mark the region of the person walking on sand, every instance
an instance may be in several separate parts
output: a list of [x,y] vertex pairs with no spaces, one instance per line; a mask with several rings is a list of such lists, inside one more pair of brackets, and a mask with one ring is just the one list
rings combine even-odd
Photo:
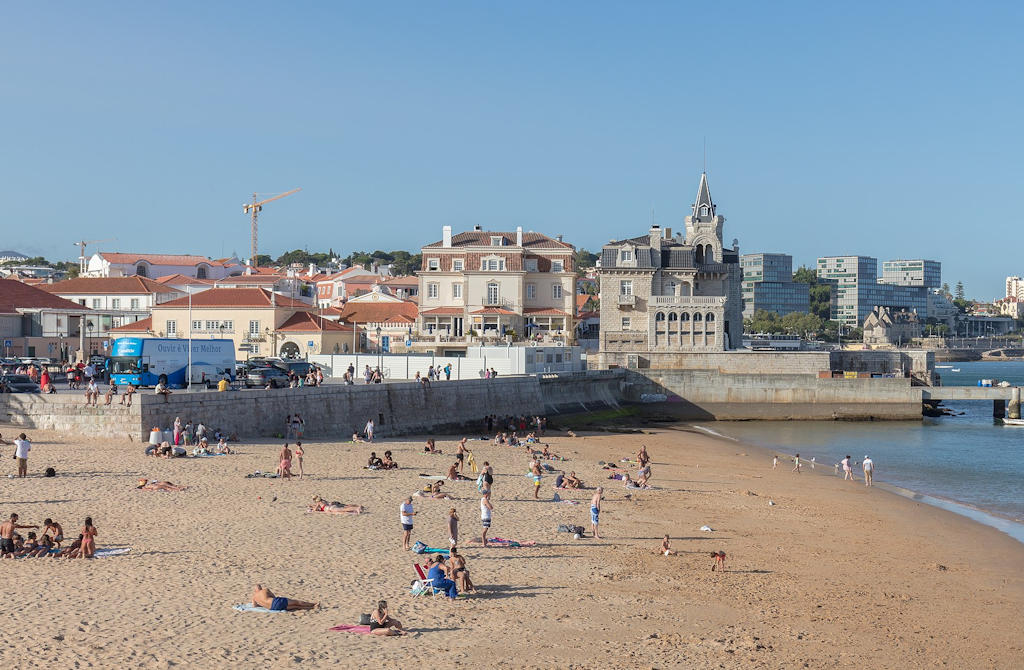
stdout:
[[297,440],[302,438],[304,433],[304,421],[297,412],[292,418],[292,429],[295,436]]
[[285,439],[291,440],[293,436],[293,427],[292,414],[287,414],[285,422],[285,428],[286,430],[285,435]]
[[534,485],[534,498],[535,500],[539,499],[539,494],[542,478],[542,474],[539,462],[535,459],[530,462],[530,469]]
[[794,464],[793,472],[801,473],[801,467],[800,456],[797,452],[794,457]]
[[372,419],[367,421],[367,422],[364,428],[364,432],[366,437],[366,442],[373,442],[374,436],[374,423]]
[[457,514],[457,510],[454,508],[450,508],[448,516],[448,522],[449,542],[451,546],[457,545],[458,537],[458,524],[459,518]]
[[873,460],[866,454],[864,460],[862,463],[862,468],[865,480],[865,484],[867,487],[871,487],[873,483],[873,473],[874,467]]
[[590,510],[592,527],[595,539],[601,539],[599,532],[599,517],[603,495],[603,487],[598,487],[592,497]]
[[28,455],[32,448],[30,441],[27,438],[25,433],[20,433],[17,439],[13,440],[16,448],[15,453],[15,457],[17,465],[17,477],[22,478],[27,477],[27,463]]
[[413,516],[417,515],[414,510],[411,497],[407,497],[400,507],[400,521],[403,532],[403,550],[410,550],[410,545],[411,533],[413,529]]
[[773,470],[777,469],[778,463],[778,455],[773,455]]
[[841,462],[842,467],[844,474],[844,481],[848,480],[855,481],[852,470],[851,457],[848,454]]
[[491,525],[493,510],[494,508],[490,500],[490,490],[485,490],[480,500],[481,522],[482,527],[481,540],[483,546],[487,548],[487,534]]

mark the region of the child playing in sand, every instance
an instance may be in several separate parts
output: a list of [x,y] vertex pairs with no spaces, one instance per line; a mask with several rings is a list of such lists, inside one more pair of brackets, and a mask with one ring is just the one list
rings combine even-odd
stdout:
[[711,557],[715,559],[715,563],[712,567],[712,571],[715,571],[717,567],[721,573],[725,571],[725,562],[726,556],[725,552],[721,551],[711,552]]
[[666,533],[660,546],[656,551],[664,556],[677,555],[678,551],[671,549],[671,544],[669,535]]

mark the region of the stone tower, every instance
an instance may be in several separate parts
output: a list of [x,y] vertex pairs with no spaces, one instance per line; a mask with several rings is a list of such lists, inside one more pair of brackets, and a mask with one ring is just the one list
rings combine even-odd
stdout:
[[705,171],[701,176],[697,197],[692,207],[692,214],[685,217],[686,235],[686,244],[694,246],[695,260],[698,265],[708,263],[723,262],[723,225],[726,217],[717,215],[715,206],[711,198]]

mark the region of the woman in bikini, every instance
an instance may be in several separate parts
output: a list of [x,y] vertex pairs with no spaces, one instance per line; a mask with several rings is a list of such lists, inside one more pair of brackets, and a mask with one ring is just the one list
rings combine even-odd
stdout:
[[82,540],[80,556],[84,558],[92,558],[95,552],[95,538],[98,534],[91,517],[86,517],[83,526],[81,530]]
[[187,487],[175,485],[168,481],[151,481],[141,477],[138,481],[137,489],[151,491],[172,491],[177,492],[186,490]]
[[451,578],[456,582],[459,592],[467,593],[476,591],[469,576],[464,557],[458,553],[457,547],[452,546],[450,551],[449,566]]
[[277,470],[278,476],[287,479],[292,476],[291,469],[292,452],[285,443],[279,455],[279,466]]
[[303,478],[303,457],[304,453],[301,442],[296,442],[296,448],[294,454],[297,463],[298,469],[298,478],[301,479]]
[[312,505],[308,507],[309,511],[313,512],[357,514],[363,512],[363,507],[359,505],[344,504],[337,501],[327,502],[319,496],[314,496]]
[[401,622],[389,616],[387,602],[381,599],[370,616],[370,632],[375,635],[392,636],[407,634],[402,628]]

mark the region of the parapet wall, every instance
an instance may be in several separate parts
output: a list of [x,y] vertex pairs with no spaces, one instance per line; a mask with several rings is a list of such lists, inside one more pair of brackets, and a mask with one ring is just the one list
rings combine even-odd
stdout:
[[921,418],[921,391],[906,378],[820,379],[806,375],[750,374],[722,374],[706,370],[630,370],[625,385],[626,400],[649,400],[653,394],[663,394],[667,399],[657,407],[678,418],[720,420],[780,419],[805,420],[858,419],[908,420]]
[[331,385],[290,389],[184,393],[173,393],[166,403],[150,391],[137,394],[132,409],[118,406],[87,408],[81,395],[3,394],[0,398],[0,421],[19,426],[95,436],[148,438],[151,427],[170,428],[176,417],[247,437],[267,437],[284,432],[286,415],[298,413],[304,418],[306,435],[317,438],[345,439],[362,430],[369,419],[374,420],[378,436],[451,431],[481,425],[485,415],[544,415],[591,410],[618,404],[621,394],[622,371],[559,373],[537,376],[500,377],[495,379],[436,382],[429,386],[409,382],[368,385]]

